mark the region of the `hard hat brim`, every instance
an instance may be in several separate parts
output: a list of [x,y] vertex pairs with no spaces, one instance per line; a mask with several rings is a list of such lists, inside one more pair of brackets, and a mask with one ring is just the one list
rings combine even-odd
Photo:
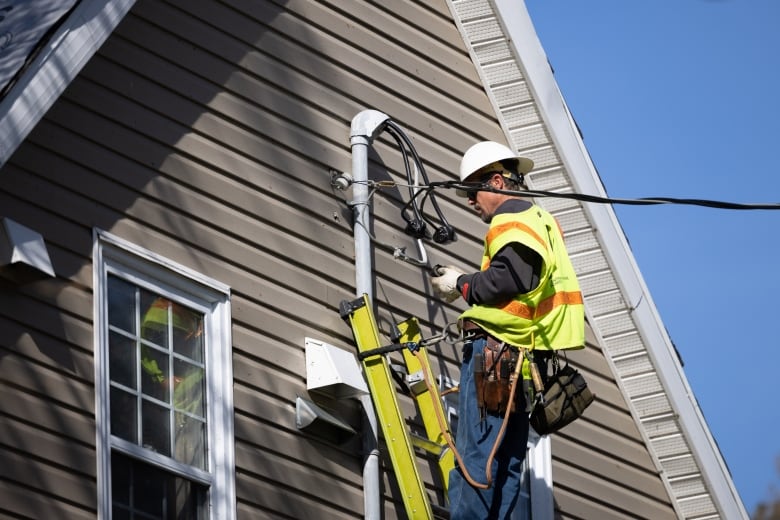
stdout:
[[530,159],[523,157],[516,157],[517,164],[516,168],[518,173],[523,175],[528,173],[532,170],[534,166],[534,162]]
[[[534,162],[530,159],[523,157],[514,157],[507,159],[503,159],[506,161],[515,161],[515,170],[517,174],[524,175],[530,172],[534,166]],[[462,181],[463,185],[474,181],[473,178],[481,175],[479,170],[474,172]],[[467,191],[460,189],[456,189],[456,195],[465,199],[468,195]]]

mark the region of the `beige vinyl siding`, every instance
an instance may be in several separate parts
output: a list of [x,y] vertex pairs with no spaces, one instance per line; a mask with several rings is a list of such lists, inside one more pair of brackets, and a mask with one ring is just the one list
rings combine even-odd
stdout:
[[[340,301],[355,298],[352,228],[347,194],[331,190],[329,168],[350,171],[349,126],[354,115],[369,107],[387,113],[409,133],[432,181],[453,178],[463,149],[481,138],[501,139],[503,135],[445,2],[185,1],[140,0],[0,173],[1,213],[43,234],[58,277],[21,288],[3,285],[0,294],[0,457],[13,461],[0,472],[0,493],[7,497],[0,509],[12,517],[92,518],[96,507],[91,262],[93,227],[103,229],[232,287],[236,482],[239,518],[361,518],[363,509],[361,440],[356,438],[339,447],[302,434],[295,427],[295,397],[306,396],[304,337],[309,336],[354,350],[350,329],[337,314]],[[599,397],[585,418],[552,439],[556,506],[562,518],[673,517],[668,499],[602,354],[591,339],[589,348],[570,357],[582,367]],[[404,246],[415,255],[415,244],[404,234],[399,205],[409,199],[405,188],[393,188],[373,197],[376,285],[380,327],[387,333],[390,323],[417,315],[427,336],[456,318],[461,306],[440,305],[427,295],[427,280],[421,268],[393,259],[393,247]],[[460,240],[447,246],[428,244],[429,260],[476,268],[485,226],[447,191],[439,199]],[[372,146],[369,178],[404,180],[400,152],[385,134]],[[436,371],[457,379],[459,347],[443,343],[434,347]],[[389,468],[383,473],[386,518],[403,517],[403,508]],[[361,412],[355,402],[331,403],[357,429]],[[430,464],[420,462],[433,497],[437,494]],[[411,401],[403,400],[404,409],[414,415]]]

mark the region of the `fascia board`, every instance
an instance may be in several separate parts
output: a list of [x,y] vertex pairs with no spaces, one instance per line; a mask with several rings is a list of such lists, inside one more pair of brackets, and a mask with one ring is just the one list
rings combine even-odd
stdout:
[[5,163],[112,32],[132,6],[136,0],[83,0],[52,37],[27,70],[0,103],[0,134],[4,137],[0,143],[0,168]]
[[[679,415],[681,427],[709,485],[712,496],[724,518],[748,518],[723,459],[684,374],[679,360],[644,281],[612,207],[605,204],[585,204],[585,211],[592,220],[615,277],[627,302],[639,302],[633,313],[637,327],[673,407]],[[494,7],[523,70],[540,112],[577,192],[605,196],[605,191],[558,87],[547,59],[524,3],[520,6],[516,0],[494,0]]]

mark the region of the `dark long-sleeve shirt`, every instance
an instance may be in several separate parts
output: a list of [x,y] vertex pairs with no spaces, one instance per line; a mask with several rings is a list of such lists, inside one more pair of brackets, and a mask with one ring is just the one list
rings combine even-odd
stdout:
[[[509,301],[517,295],[526,293],[537,287],[542,269],[542,258],[532,249],[522,244],[516,242],[503,247],[491,260],[489,266],[486,270],[460,276],[457,282],[457,287],[468,304],[499,304]],[[531,207],[531,203],[521,199],[512,199],[505,202],[497,209],[496,214],[509,213],[518,213],[526,210]]]

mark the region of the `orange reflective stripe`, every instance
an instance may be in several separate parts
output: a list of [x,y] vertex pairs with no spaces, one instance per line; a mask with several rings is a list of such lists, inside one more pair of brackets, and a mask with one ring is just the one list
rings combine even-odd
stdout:
[[536,310],[536,317],[543,316],[551,311],[556,307],[560,305],[568,305],[583,304],[582,296],[580,291],[575,291],[573,292],[559,292],[541,302]]
[[486,242],[488,245],[488,249],[493,240],[498,236],[511,229],[517,229],[529,235],[541,244],[545,251],[548,249],[547,242],[541,237],[530,227],[520,222],[513,221],[491,227],[488,232],[486,238]]
[[512,301],[500,309],[513,315],[526,319],[530,320],[534,317],[534,312],[533,308],[527,305],[517,301]]
[[513,301],[502,307],[503,311],[525,319],[531,319],[543,316],[550,312],[556,307],[560,305],[574,305],[583,303],[582,296],[580,291],[572,292],[560,292],[553,295],[540,302],[536,309],[523,303],[517,301]]

